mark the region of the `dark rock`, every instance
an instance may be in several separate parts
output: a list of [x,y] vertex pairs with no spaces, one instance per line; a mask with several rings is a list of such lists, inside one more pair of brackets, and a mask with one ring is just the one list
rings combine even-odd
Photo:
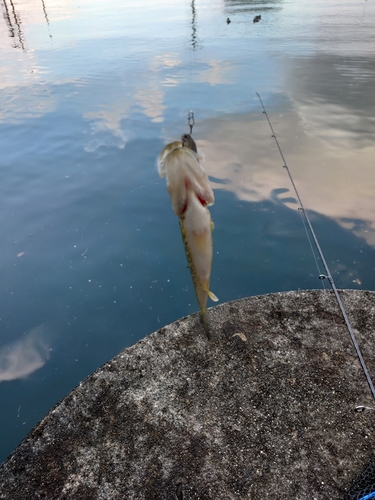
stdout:
[[[301,291],[246,298],[211,308],[208,313],[214,340],[208,343],[197,313],[162,329],[125,350],[86,379],[48,413],[0,468],[0,498],[12,500],[49,499],[148,499],[216,499],[342,499],[354,478],[365,468],[375,450],[375,415],[373,411],[354,412],[356,405],[374,407],[373,399],[333,294],[329,291]],[[374,375],[375,292],[345,290],[340,293],[370,371]]]

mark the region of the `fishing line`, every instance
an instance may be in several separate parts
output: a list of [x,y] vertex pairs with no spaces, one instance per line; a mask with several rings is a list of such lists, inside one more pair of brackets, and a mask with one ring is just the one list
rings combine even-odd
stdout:
[[[365,375],[372,394],[375,400],[375,389],[373,384],[365,362],[363,358],[353,330],[350,323],[344,307],[330,271],[319,243],[314,231],[307,213],[303,205],[297,189],[283,154],[270,120],[260,95],[257,91],[256,93],[263,109],[264,116],[265,115],[274,139],[283,162],[283,166],[286,170],[293,187],[300,206],[299,209],[302,213],[310,233],[317,249],[320,258],[323,264],[326,274],[320,274],[319,279],[323,280],[327,278],[331,286],[336,298],[348,330],[362,368]],[[366,406],[361,408],[366,409]]]
[[193,127],[195,123],[194,118],[194,114],[192,109],[193,107],[193,91],[192,87],[193,73],[193,66],[195,66],[195,61],[196,39],[196,17],[195,0],[191,0],[191,5],[192,12],[191,25],[192,30],[191,37],[190,61],[189,74],[189,83],[190,105],[191,108],[188,114],[188,123],[190,130],[189,134],[192,134]]
[[188,122],[189,130],[190,128],[189,134],[192,135],[193,127],[195,123],[194,114],[193,110],[188,113]]

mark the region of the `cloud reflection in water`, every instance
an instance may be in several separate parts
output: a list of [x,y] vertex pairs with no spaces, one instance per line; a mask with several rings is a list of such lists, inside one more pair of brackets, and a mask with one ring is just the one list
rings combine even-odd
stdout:
[[39,326],[31,330],[24,338],[8,344],[0,349],[0,382],[13,380],[26,377],[35,371],[43,367],[50,357],[50,349],[44,339],[44,334],[43,327]]
[[[362,147],[357,133],[354,142],[357,147],[344,149],[329,141],[321,139],[308,133],[305,122],[300,117],[300,107],[296,110],[279,106],[270,113],[271,120],[302,199],[306,208],[331,218],[347,229],[349,221],[363,221],[351,224],[350,230],[359,237],[363,237],[370,245],[375,246],[375,207],[373,202],[375,195],[375,177],[373,173],[373,166],[375,155],[375,147]],[[226,179],[225,184],[213,181],[214,189],[222,189],[236,193],[238,199],[253,202],[271,199],[275,189],[283,189],[285,194],[277,199],[293,210],[299,206],[293,201],[294,194],[272,138],[266,121],[260,111],[248,114],[234,114],[220,120],[207,120],[205,124],[206,133],[202,139],[197,141],[198,147],[204,151],[206,159],[205,167],[211,179]],[[327,136],[329,131],[326,126]]]

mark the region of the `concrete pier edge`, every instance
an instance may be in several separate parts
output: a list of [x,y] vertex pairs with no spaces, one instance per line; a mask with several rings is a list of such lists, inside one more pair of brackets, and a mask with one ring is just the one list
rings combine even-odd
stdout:
[[[47,414],[34,428],[0,468],[0,499],[18,500],[25,499],[201,499],[344,499],[356,477],[363,471],[375,453],[375,412],[355,413],[356,405],[374,407],[375,403],[361,368],[334,295],[331,291],[309,290],[277,293],[240,299],[211,308],[207,313],[214,340],[208,342],[197,313],[181,319],[159,330],[126,349],[85,379]],[[375,378],[375,291],[339,290],[340,294],[370,372]]]

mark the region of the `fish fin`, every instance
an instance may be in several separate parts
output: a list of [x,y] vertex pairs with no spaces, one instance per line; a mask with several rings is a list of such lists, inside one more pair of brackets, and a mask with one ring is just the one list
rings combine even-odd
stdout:
[[212,300],[215,302],[218,302],[219,300],[213,292],[206,287],[205,289],[204,287],[204,291],[208,293],[207,294],[210,298]]
[[167,156],[174,150],[182,147],[182,145],[181,141],[176,141],[167,145],[166,145],[160,154],[157,161],[158,172],[160,177],[162,177],[166,176],[167,172],[166,162],[167,160]]
[[213,231],[215,226],[213,221],[211,219],[210,223],[211,233]]
[[207,293],[211,300],[215,302],[219,301],[219,299],[214,293],[209,290],[207,290]]
[[200,315],[200,322],[202,323],[207,336],[208,340],[211,340],[211,336],[207,321],[206,314],[201,312]]
[[204,206],[209,205],[213,205],[215,200],[214,198],[214,194],[210,186],[205,184],[205,179],[197,179],[193,177],[190,179],[191,183],[191,187],[194,192]]

